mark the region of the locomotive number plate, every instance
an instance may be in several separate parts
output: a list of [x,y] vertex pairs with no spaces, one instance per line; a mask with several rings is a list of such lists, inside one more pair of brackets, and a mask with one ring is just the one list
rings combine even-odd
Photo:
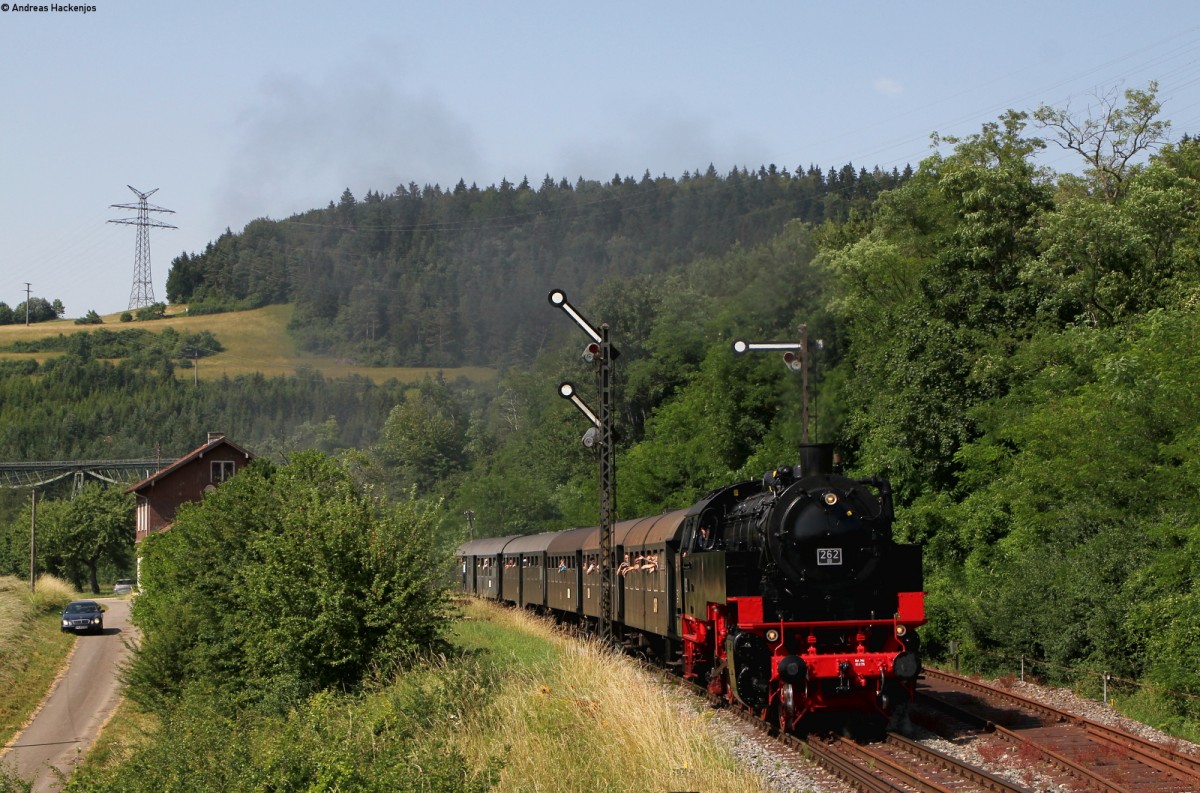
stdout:
[[842,548],[817,548],[817,566],[839,566],[843,564],[843,559]]

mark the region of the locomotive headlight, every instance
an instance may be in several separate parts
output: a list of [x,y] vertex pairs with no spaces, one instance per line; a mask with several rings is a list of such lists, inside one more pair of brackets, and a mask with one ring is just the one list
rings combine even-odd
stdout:
[[823,500],[826,505],[831,507],[838,503],[838,497],[836,493],[832,492],[828,492],[823,495]]
[[902,637],[906,635],[907,631],[906,625],[897,624],[895,628],[895,632],[898,637]]
[[774,629],[768,629],[765,634],[765,637],[768,642],[774,642],[778,641],[780,635],[778,630]]

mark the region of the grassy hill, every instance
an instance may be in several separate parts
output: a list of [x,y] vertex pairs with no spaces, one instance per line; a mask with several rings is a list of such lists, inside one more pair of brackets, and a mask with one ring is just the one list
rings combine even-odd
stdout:
[[[190,369],[178,369],[179,378],[216,379],[244,374],[291,375],[298,372],[315,371],[330,379],[356,374],[381,383],[393,378],[402,381],[418,381],[441,370],[449,380],[465,377],[476,382],[495,377],[495,370],[481,367],[450,369],[385,367],[380,368],[360,366],[349,360],[305,354],[299,351],[286,329],[294,308],[289,305],[274,305],[250,311],[196,316],[187,316],[185,306],[171,306],[165,319],[145,322],[120,323],[120,313],[104,316],[104,325],[77,325],[70,319],[26,325],[0,325],[0,348],[19,340],[33,340],[52,336],[91,332],[99,328],[118,330],[133,327],[156,332],[171,326],[183,334],[206,330],[212,332],[225,348],[223,352],[201,359],[197,373]],[[0,353],[0,360],[31,358],[44,360],[55,353]]]

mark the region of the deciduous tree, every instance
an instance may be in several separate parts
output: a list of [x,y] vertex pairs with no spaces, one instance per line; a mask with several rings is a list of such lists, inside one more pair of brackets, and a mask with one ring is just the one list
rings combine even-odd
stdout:
[[1083,117],[1075,116],[1069,107],[1058,108],[1042,105],[1033,115],[1039,125],[1055,133],[1055,142],[1063,148],[1078,153],[1088,165],[1087,176],[1098,194],[1111,201],[1119,199],[1123,193],[1128,177],[1139,168],[1138,159],[1161,144],[1169,133],[1170,123],[1157,118],[1162,106],[1157,99],[1158,82],[1151,81],[1146,90],[1126,89],[1123,93],[1125,104],[1120,106],[1116,89],[1097,95]]
[[200,502],[181,509],[171,530],[143,540],[142,593],[134,605],[134,619],[142,632],[142,643],[130,666],[131,695],[151,708],[170,704],[190,685],[213,687],[238,700],[289,702],[320,689],[355,687],[371,669],[387,671],[412,654],[436,646],[448,616],[441,566],[430,550],[431,514],[407,502],[390,506],[375,499],[328,457],[307,451],[280,468],[258,459]]

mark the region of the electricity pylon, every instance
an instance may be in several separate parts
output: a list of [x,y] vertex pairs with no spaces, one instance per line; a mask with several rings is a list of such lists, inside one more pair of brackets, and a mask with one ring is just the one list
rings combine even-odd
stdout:
[[150,227],[174,229],[178,227],[150,218],[150,212],[174,213],[172,210],[148,204],[147,199],[160,188],[143,193],[131,186],[127,185],[132,192],[140,198],[138,204],[112,204],[112,208],[136,210],[138,214],[136,218],[113,219],[108,222],[138,226],[136,241],[134,274],[128,309],[133,309],[151,305],[155,302],[153,289],[149,243],[149,231]]

